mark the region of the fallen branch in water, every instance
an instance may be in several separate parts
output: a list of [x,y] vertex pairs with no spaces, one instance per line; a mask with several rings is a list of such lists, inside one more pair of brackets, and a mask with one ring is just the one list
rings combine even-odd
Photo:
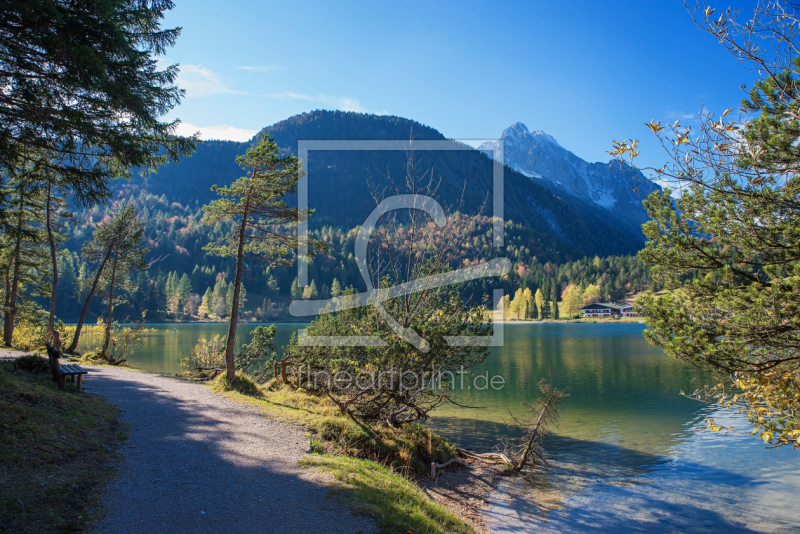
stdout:
[[447,467],[452,464],[456,463],[467,468],[467,464],[463,461],[457,458],[452,458],[445,462],[440,464],[433,462],[431,464],[431,477],[436,478],[437,469],[441,469]]
[[456,448],[456,451],[460,454],[473,459],[490,463],[497,463],[514,464],[505,454],[499,453],[475,453],[466,449]]
[[[538,384],[540,395],[533,403],[522,403],[525,407],[529,409],[532,420],[521,420],[511,414],[513,422],[526,429],[526,436],[519,440],[505,440],[505,451],[507,456],[513,459],[512,463],[514,471],[521,472],[526,465],[534,466],[538,461],[547,466],[549,465],[545,458],[543,442],[548,430],[548,426],[557,424],[559,419],[560,404],[567,394],[550,386],[542,379]],[[515,447],[514,442],[520,444]]]

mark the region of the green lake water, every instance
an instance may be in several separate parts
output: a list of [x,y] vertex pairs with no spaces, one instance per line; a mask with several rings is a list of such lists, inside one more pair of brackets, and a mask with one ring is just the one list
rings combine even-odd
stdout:
[[[475,374],[504,377],[503,389],[483,389],[485,380],[467,377],[457,401],[477,408],[444,407],[438,410],[430,425],[462,446],[482,452],[493,450],[501,436],[519,436],[519,430],[507,426],[510,411],[521,416],[523,401],[534,399],[541,378],[571,394],[565,401],[560,424],[546,443],[552,466],[536,474],[532,481],[506,479],[491,498],[487,511],[491,528],[498,532],[800,532],[800,450],[767,450],[755,439],[743,434],[715,434],[705,430],[707,416],[746,432],[747,426],[740,416],[680,396],[709,381],[707,375],[669,357],[642,339],[642,324],[506,324],[504,346],[492,348],[488,359]],[[226,334],[227,325],[219,324],[150,325],[157,329],[129,360],[131,365],[149,372],[169,374],[180,372],[179,361],[200,338]],[[278,344],[285,344],[302,324],[278,324]],[[97,342],[88,337],[81,343],[85,348]],[[254,325],[244,324],[239,331],[248,332]]]

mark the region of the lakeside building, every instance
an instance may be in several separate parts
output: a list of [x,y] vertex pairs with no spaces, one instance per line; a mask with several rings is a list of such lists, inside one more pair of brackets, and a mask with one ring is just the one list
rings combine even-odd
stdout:
[[636,313],[632,304],[625,303],[619,304],[597,302],[580,308],[584,318],[622,317],[641,317],[641,314]]

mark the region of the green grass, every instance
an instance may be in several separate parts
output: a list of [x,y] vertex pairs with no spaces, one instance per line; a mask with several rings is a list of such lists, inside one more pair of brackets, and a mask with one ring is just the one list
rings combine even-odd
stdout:
[[235,401],[256,406],[267,416],[281,421],[302,425],[309,431],[312,451],[325,454],[311,456],[301,461],[301,465],[331,473],[340,483],[335,491],[343,494],[356,504],[356,508],[375,517],[383,532],[420,533],[472,533],[472,527],[458,516],[450,512],[424,494],[409,477],[428,474],[431,461],[443,462],[455,456],[454,446],[443,437],[418,424],[409,424],[397,430],[384,425],[362,426],[343,415],[330,399],[302,390],[280,385],[274,381],[260,387],[245,378],[237,377],[233,387],[223,375],[210,384],[216,392]]
[[326,454],[312,456],[302,459],[300,464],[306,467],[315,468],[333,475],[339,484],[335,492],[342,494],[355,503],[356,510],[369,514],[375,518],[381,531],[387,533],[467,533],[474,532],[473,528],[460,518],[429,498],[411,481],[391,469],[369,460]]
[[360,458],[364,458],[390,465],[409,475],[426,475],[429,471],[431,462],[443,463],[456,455],[455,448],[449,441],[420,424],[408,424],[400,428],[390,428],[384,424],[375,425],[359,424],[342,414],[338,407],[327,397],[313,394],[305,390],[279,385],[274,381],[260,387],[246,377],[237,376],[233,388],[225,376],[221,375],[210,385],[216,392],[239,402],[254,405],[271,418],[304,426],[320,443],[325,451]]
[[97,503],[98,491],[116,474],[111,464],[120,441],[125,439],[125,432],[112,405],[96,397],[78,391],[69,383],[66,391],[59,390],[46,372],[15,371],[12,363],[3,361],[0,365],[0,491],[0,532],[57,532],[86,530],[87,522],[97,517],[99,508]]

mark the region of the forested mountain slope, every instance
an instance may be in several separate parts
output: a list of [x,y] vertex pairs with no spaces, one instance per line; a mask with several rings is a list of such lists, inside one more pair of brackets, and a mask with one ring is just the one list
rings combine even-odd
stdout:
[[[60,261],[62,268],[57,315],[64,320],[73,320],[80,306],[80,282],[92,274],[80,256],[80,246],[122,201],[133,202],[144,220],[152,258],[159,258],[149,272],[138,274],[134,289],[117,309],[117,316],[135,318],[147,310],[148,320],[185,319],[197,316],[198,308],[207,300],[205,312],[223,319],[226,309],[210,310],[226,296],[230,286],[232,261],[204,254],[203,246],[232,231],[227,225],[204,226],[202,205],[216,198],[211,185],[228,185],[243,174],[234,159],[244,152],[249,143],[210,141],[201,145],[193,156],[146,177],[114,183],[116,197],[112,205],[78,211],[66,244],[69,251]],[[543,288],[552,293],[555,286],[571,283],[599,285],[606,297],[623,298],[626,292],[648,288],[650,275],[638,259],[624,256],[638,251],[642,238],[609,218],[602,208],[571,198],[569,202],[521,174],[505,168],[505,245],[500,249],[492,248],[490,212],[483,210],[480,227],[469,244],[484,257],[509,257],[514,263],[513,272],[500,281],[484,281],[472,288],[481,293],[500,286],[513,293],[518,287]],[[312,152],[309,157],[309,200],[315,211],[309,226],[313,235],[329,244],[330,252],[316,256],[308,270],[317,295],[329,295],[333,288],[363,287],[353,259],[356,230],[375,206],[368,182],[377,190],[394,191],[393,185],[404,191],[408,159],[406,152]],[[298,139],[343,139],[446,140],[438,131],[407,119],[350,113],[319,111],[296,116],[268,128],[285,153],[296,152]],[[491,206],[492,161],[478,150],[430,152],[418,151],[414,154],[418,173],[432,175],[436,188],[435,197],[447,208],[476,216],[484,204]],[[296,268],[271,268],[265,265],[253,265],[244,282],[246,293],[245,316],[267,320],[290,319],[285,310],[286,302],[300,295],[295,285]],[[95,299],[93,311],[100,313],[100,299]],[[597,255],[607,260],[590,260]]]

